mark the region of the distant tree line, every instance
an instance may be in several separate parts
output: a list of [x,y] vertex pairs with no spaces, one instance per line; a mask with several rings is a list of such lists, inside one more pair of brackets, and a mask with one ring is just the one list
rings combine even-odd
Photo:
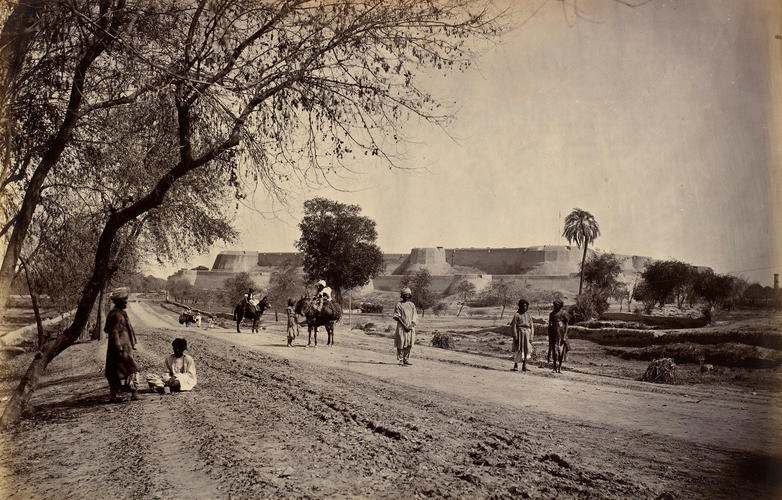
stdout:
[[716,307],[727,309],[741,306],[750,307],[773,306],[776,302],[773,288],[762,286],[756,283],[750,284],[742,278],[726,274],[719,274],[708,268],[696,266],[676,260],[653,261],[646,266],[639,279],[631,282],[622,277],[621,266],[615,255],[609,253],[593,256],[584,263],[582,270],[586,286],[584,291],[577,299],[577,308],[587,317],[595,317],[607,310],[609,298],[617,301],[622,306],[626,300],[629,308],[633,300],[641,302],[645,312],[650,313],[655,306],[661,308],[666,304],[673,304],[679,308],[701,306],[709,310]]

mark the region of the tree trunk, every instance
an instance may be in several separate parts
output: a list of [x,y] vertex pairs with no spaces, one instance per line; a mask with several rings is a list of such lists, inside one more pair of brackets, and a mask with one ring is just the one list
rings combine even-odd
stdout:
[[586,240],[584,242],[584,248],[581,265],[580,279],[579,284],[579,288],[578,295],[580,296],[582,292],[584,269],[585,259],[587,254],[587,250],[588,244]]
[[20,261],[23,267],[28,288],[31,300],[38,332],[38,348],[40,349],[44,342],[46,337],[41,318],[36,294],[30,280],[27,266],[25,260],[20,257]]
[[503,303],[500,317],[499,319],[501,320],[504,314],[505,307],[506,307],[504,303]]
[[341,287],[337,286],[332,287],[333,295],[333,300],[341,306],[342,302],[342,292]]
[[26,188],[24,197],[0,267],[0,308],[4,308],[8,298],[8,291],[14,275],[14,270],[22,249],[35,210],[40,200],[42,188],[45,180],[51,170],[58,162],[70,139],[79,118],[78,113],[82,99],[82,92],[87,71],[91,64],[104,50],[102,46],[97,46],[90,49],[81,60],[74,72],[73,81],[68,109],[56,135],[52,139],[51,143],[34,172]]
[[[50,362],[78,339],[88,320],[98,294],[106,285],[111,275],[110,264],[112,245],[121,228],[141,215],[159,206],[175,182],[192,171],[210,162],[239,143],[241,126],[254,107],[247,107],[236,121],[228,138],[194,160],[190,142],[191,124],[187,106],[177,101],[178,124],[180,139],[180,159],[145,195],[124,209],[111,213],[98,240],[92,275],[83,290],[71,324],[61,335],[47,342],[35,356],[8,403],[0,420],[0,428],[5,428],[19,420],[43,373]],[[74,84],[71,95],[72,101],[77,90],[80,98],[83,86],[84,72],[98,54],[90,53],[93,57],[82,69],[82,64],[90,57],[84,56],[76,73],[81,79],[81,85]],[[4,274],[0,273],[0,294],[7,294]],[[73,109],[74,119],[77,113],[75,108],[69,102],[69,112]],[[3,273],[9,256],[7,252],[3,262]],[[13,255],[12,271],[19,253]],[[64,150],[65,141],[59,143]],[[9,253],[14,248],[9,243]],[[0,295],[0,300],[5,300],[5,296]],[[40,191],[41,183],[35,191]],[[73,126],[67,132],[69,136]],[[15,234],[19,226],[15,226]],[[59,130],[63,133],[64,126]]]
[[464,302],[462,302],[460,306],[460,308],[458,312],[457,313],[456,317],[460,317],[459,316],[463,308],[464,304]]
[[96,323],[91,334],[91,340],[95,340],[100,341],[102,334],[102,308],[104,301],[105,287],[103,287],[100,292],[97,306],[96,317]]
[[162,180],[154,189],[152,193],[135,204],[119,212],[114,212],[107,221],[101,234],[96,251],[92,275],[84,288],[71,324],[61,335],[45,343],[34,358],[11,397],[0,419],[0,428],[6,428],[19,420],[31,396],[36,389],[47,366],[54,358],[74,343],[80,336],[87,323],[95,301],[101,290],[105,288],[111,276],[110,264],[111,248],[117,233],[124,225],[146,211],[160,203],[167,189],[160,189],[161,185],[169,187],[176,178],[172,176]]

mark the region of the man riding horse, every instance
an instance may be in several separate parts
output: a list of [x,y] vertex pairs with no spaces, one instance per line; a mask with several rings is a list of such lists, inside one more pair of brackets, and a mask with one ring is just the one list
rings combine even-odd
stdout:
[[263,312],[270,307],[267,297],[264,297],[260,300],[255,299],[253,290],[251,287],[246,295],[245,293],[241,300],[234,309],[234,319],[237,324],[237,333],[240,333],[240,325],[244,317],[252,320],[252,333],[258,333],[258,323]]
[[243,299],[243,301],[247,304],[252,306],[252,307],[257,309],[257,306],[259,302],[254,296],[254,292],[253,288],[249,288],[249,289],[248,293],[244,294]]

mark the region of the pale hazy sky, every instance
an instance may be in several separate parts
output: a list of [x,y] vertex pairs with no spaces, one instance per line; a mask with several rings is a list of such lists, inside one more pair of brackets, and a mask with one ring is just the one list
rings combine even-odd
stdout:
[[[782,10],[777,1],[704,0],[655,0],[633,9],[610,0],[577,1],[584,18],[574,16],[571,0],[564,15],[561,1],[514,2],[514,18],[517,25],[542,5],[528,22],[505,34],[497,45],[486,49],[470,71],[425,79],[442,100],[454,103],[455,118],[447,133],[415,123],[403,129],[409,140],[403,165],[419,171],[400,171],[369,163],[358,166],[367,173],[352,179],[334,179],[336,186],[349,192],[295,189],[275,218],[242,209],[237,221],[242,235],[234,249],[293,252],[304,200],[318,195],[362,206],[363,213],[377,222],[379,246],[386,252],[407,252],[413,247],[511,247],[566,243],[561,237],[563,217],[575,206],[595,214],[602,233],[595,246],[618,253],[678,259],[732,273],[770,284],[772,272],[782,272],[779,211],[782,200],[782,151],[778,140],[782,131],[782,40],[773,37],[782,31]],[[169,274],[179,267],[210,266],[220,247],[210,253],[153,273]],[[259,192],[254,204],[264,212],[272,208]]]

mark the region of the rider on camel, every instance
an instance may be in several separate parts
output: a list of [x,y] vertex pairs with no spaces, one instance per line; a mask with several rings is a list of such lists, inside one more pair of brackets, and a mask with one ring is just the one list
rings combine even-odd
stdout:
[[317,283],[317,291],[315,296],[313,299],[313,305],[315,309],[319,312],[322,310],[323,306],[327,301],[331,301],[331,288],[327,286],[325,280],[319,280]]

